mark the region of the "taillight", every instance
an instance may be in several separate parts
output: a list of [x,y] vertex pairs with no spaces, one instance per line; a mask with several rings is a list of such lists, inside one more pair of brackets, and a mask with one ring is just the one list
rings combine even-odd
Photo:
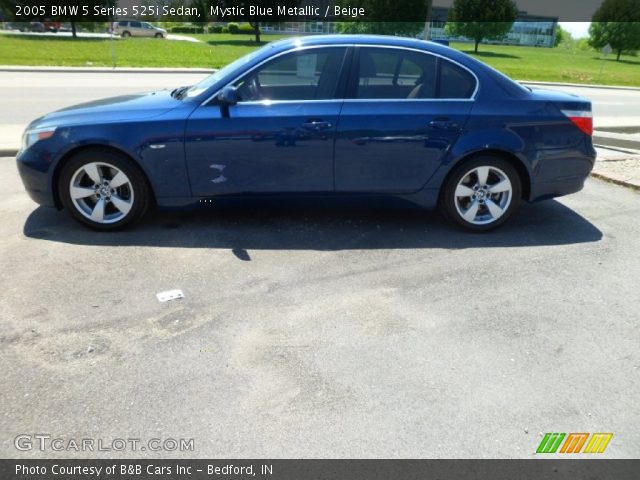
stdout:
[[594,135],[593,134],[593,119],[591,111],[582,111],[562,110],[562,113],[574,123],[581,131],[590,136]]

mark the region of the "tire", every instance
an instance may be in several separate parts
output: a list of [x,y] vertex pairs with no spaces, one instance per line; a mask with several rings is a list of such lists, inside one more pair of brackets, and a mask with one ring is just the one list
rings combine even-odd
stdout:
[[522,183],[518,173],[511,163],[501,157],[485,156],[480,156],[469,160],[456,167],[449,176],[441,192],[439,206],[442,213],[451,223],[467,231],[479,233],[490,231],[505,223],[517,208],[521,199],[522,191]]
[[121,35],[122,38],[126,38],[131,37],[131,33],[128,31],[123,31]]
[[57,186],[61,202],[75,220],[86,226],[99,231],[110,231],[122,229],[140,220],[149,208],[152,200],[151,190],[144,175],[138,167],[126,156],[109,150],[94,149],[80,152],[65,163],[60,173]]
[[163,34],[161,33],[156,33],[155,36],[155,38],[159,38],[159,39],[163,38]]

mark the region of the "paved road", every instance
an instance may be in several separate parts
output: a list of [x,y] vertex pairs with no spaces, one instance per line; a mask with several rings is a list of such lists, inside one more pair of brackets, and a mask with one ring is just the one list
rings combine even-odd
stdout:
[[[193,84],[206,75],[199,74],[76,73],[0,72],[0,103],[3,107],[3,114],[0,120],[0,150],[18,147],[22,131],[28,122],[50,111],[86,101],[104,97],[165,88],[174,88],[180,85]],[[581,88],[582,87],[553,87],[572,92],[591,98],[594,103],[596,128],[625,125],[640,126],[640,91]]]
[[207,76],[203,74],[150,74],[115,73],[5,72],[0,72],[0,105],[4,106],[0,122],[0,150],[18,147],[23,130],[30,121],[52,111],[72,105],[105,97],[162,89],[172,89],[178,86],[192,84]]
[[[421,212],[254,210],[153,215],[133,231],[101,235],[79,227],[63,213],[36,207],[23,192],[12,159],[0,159],[0,340],[0,404],[0,454],[5,457],[108,457],[114,453],[15,452],[12,439],[19,434],[47,433],[65,438],[97,437],[109,444],[112,438],[195,438],[195,451],[186,456],[226,458],[243,457],[515,457],[532,458],[543,432],[615,432],[605,457],[640,457],[640,333],[638,326],[640,259],[638,253],[640,194],[590,179],[585,191],[562,200],[524,206],[504,229],[488,235],[467,235],[451,229],[437,215]],[[161,305],[155,293],[181,287],[187,298]],[[146,454],[127,452],[116,455],[129,458]],[[178,452],[152,455],[182,456]]]
[[591,100],[593,104],[594,122],[596,129],[601,128],[627,126],[631,126],[640,127],[640,90],[609,89],[605,88],[600,89],[596,88],[565,86],[544,87],[532,85],[535,88],[545,88],[567,92],[583,96]]

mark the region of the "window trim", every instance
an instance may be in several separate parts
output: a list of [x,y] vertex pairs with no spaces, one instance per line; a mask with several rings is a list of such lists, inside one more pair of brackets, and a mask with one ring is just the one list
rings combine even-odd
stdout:
[[268,57],[249,69],[243,72],[227,83],[215,93],[202,102],[200,106],[216,105],[215,101],[220,92],[226,87],[234,84],[243,78],[267,63],[287,54],[316,49],[337,48],[346,49],[343,58],[334,95],[340,94],[334,98],[329,99],[299,100],[262,100],[239,102],[236,105],[256,105],[260,104],[267,105],[305,102],[310,103],[328,102],[343,101],[344,93],[339,91],[343,89],[343,78],[345,74],[345,69],[348,69],[352,57],[351,50],[352,45],[346,44],[334,44],[330,45],[323,45],[301,46],[290,49]]
[[[432,52],[408,47],[387,45],[358,44],[356,50],[352,64],[349,81],[349,94],[353,98],[345,98],[345,102],[361,103],[362,102],[452,102],[456,101],[461,102],[475,101],[480,87],[480,82],[476,74],[470,69],[456,61],[442,55]],[[378,99],[370,98],[355,98],[357,84],[359,80],[359,72],[358,70],[361,48],[368,48],[375,49],[379,48],[410,51],[435,57],[436,61],[436,91],[440,92],[440,79],[441,63],[445,61],[457,66],[468,72],[472,76],[475,81],[475,87],[471,95],[466,98],[385,98]]]
[[[244,76],[268,62],[286,54],[306,50],[328,48],[347,48],[341,69],[339,80],[340,87],[346,73],[347,77],[345,88],[338,88],[343,90],[342,95],[333,99],[311,100],[279,100],[273,101],[265,100],[246,102],[238,102],[238,105],[254,105],[261,104],[266,105],[298,103],[303,102],[309,103],[332,102],[338,101],[351,103],[372,102],[472,102],[476,100],[480,87],[480,81],[476,73],[464,65],[441,54],[421,49],[402,46],[359,43],[297,46],[270,56],[234,78],[202,102],[200,106],[216,105],[215,101],[219,93],[226,87],[233,84]],[[431,55],[440,60],[448,61],[470,73],[475,80],[475,89],[469,98],[399,99],[366,99],[348,98],[353,76],[358,74],[354,70],[358,62],[354,60],[359,56],[359,48],[382,48],[411,51],[427,55]]]

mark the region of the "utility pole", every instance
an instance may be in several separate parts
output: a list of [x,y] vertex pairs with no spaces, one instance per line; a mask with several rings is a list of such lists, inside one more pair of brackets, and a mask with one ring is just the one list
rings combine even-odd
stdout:
[[429,34],[432,12],[432,6],[433,0],[426,0],[426,15],[424,33],[424,40],[429,40]]

